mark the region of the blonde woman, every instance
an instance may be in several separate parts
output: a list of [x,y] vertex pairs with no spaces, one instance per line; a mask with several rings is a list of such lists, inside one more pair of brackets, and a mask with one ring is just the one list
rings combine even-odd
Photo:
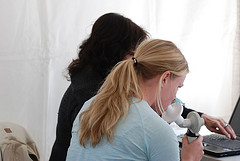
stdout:
[[[95,97],[86,102],[77,116],[73,126],[71,143],[67,155],[67,161],[92,161],[132,160],[175,161],[180,160],[180,154],[178,146],[178,142],[175,134],[169,125],[159,116],[163,113],[175,98],[178,88],[182,87],[187,73],[189,73],[188,64],[178,48],[172,42],[156,39],[145,41],[140,44],[135,53],[133,58],[122,61],[116,65],[108,76]],[[183,140],[183,147],[181,153],[181,160],[186,161],[196,161],[200,160],[203,154],[202,138],[201,136],[190,144],[185,136]]]

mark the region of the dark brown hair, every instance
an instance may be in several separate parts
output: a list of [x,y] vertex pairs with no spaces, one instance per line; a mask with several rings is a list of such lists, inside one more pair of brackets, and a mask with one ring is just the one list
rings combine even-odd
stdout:
[[72,61],[68,67],[68,72],[70,77],[74,75],[78,70],[85,66],[88,66],[93,69],[98,71],[105,78],[114,65],[121,61],[128,54],[135,50],[136,46],[148,37],[148,33],[144,29],[137,25],[129,19],[123,16],[116,13],[107,13],[98,18],[92,27],[92,31],[88,39],[84,40],[79,49],[78,58]]

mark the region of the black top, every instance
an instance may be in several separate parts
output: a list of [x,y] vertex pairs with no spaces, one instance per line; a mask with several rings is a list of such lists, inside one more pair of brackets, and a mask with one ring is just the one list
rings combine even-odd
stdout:
[[96,72],[86,67],[86,68],[78,71],[71,79],[71,83],[64,95],[61,102],[59,109],[58,116],[57,128],[56,133],[56,139],[51,152],[50,161],[65,161],[66,159],[67,152],[68,148],[70,145],[71,138],[72,136],[71,132],[74,120],[84,103],[85,102],[96,94],[97,91],[100,87],[104,78]]
[[[185,119],[187,116],[189,112],[194,111],[196,111],[185,107],[184,105],[183,108],[182,117]],[[201,112],[196,112],[201,116],[203,113]]]
[[[50,161],[65,161],[66,159],[67,152],[68,148],[70,145],[71,138],[72,136],[71,132],[74,120],[84,103],[86,101],[95,95],[98,89],[99,89],[103,82],[101,82],[105,79],[97,72],[87,67],[83,69],[78,71],[71,79],[71,83],[64,95],[61,102],[59,109],[58,116],[57,128],[56,133],[56,139],[51,152]],[[190,112],[194,110],[190,109],[184,107],[184,109],[182,115],[185,119],[189,112]],[[199,113],[200,115],[203,113]]]

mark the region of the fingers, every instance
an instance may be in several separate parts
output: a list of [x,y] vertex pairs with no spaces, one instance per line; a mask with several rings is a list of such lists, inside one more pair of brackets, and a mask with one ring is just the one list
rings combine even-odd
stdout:
[[198,136],[196,140],[198,140],[200,142],[204,141],[203,140],[203,136],[199,135],[201,136]]
[[182,145],[181,156],[182,160],[201,160],[201,159],[204,154],[202,141],[203,137],[202,136],[198,136],[196,140],[195,140],[190,143],[188,141],[187,135],[185,134],[182,140],[183,146]]
[[205,124],[205,125],[210,131],[225,135],[225,136],[229,138],[236,139],[236,135],[234,131],[230,125],[228,124],[222,119],[217,118],[209,116],[209,115],[204,114],[200,117],[204,118]]
[[182,139],[182,143],[184,147],[186,144],[190,144],[189,143],[186,133]]
[[236,135],[233,129],[232,129],[231,125],[227,124],[225,121],[221,120],[222,121],[219,121],[217,126],[216,128],[216,132],[222,134],[226,135],[225,136],[229,138],[236,139]]
[[229,136],[230,134],[230,138],[235,139],[236,139],[236,135],[234,131],[231,126],[232,125],[227,124],[227,126],[225,126],[225,129],[223,125],[224,130],[226,131]]
[[231,138],[230,134],[228,133],[224,127],[225,123],[222,121],[220,122],[218,122],[218,124],[216,128],[217,132],[217,133],[224,134],[226,137]]

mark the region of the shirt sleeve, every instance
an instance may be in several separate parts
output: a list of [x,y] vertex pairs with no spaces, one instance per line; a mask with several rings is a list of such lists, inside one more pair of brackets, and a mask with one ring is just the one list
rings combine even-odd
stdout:
[[[188,113],[189,113],[196,110],[194,110],[189,108],[186,108],[185,103],[183,103],[180,99],[176,97],[174,100],[175,102],[180,103],[183,107],[182,117],[185,118],[187,117]],[[204,113],[200,112],[196,111],[200,116]]]

